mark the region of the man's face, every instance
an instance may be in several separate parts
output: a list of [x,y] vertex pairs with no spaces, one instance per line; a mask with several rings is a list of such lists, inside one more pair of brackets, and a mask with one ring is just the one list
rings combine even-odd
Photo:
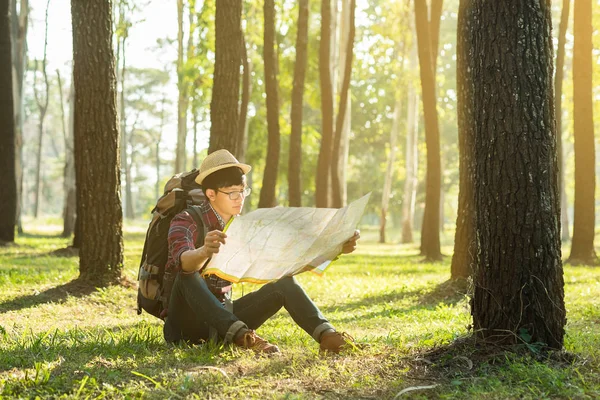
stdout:
[[245,176],[244,178],[244,184],[225,187],[220,188],[216,190],[209,189],[207,194],[212,206],[221,216],[224,220],[228,221],[232,216],[240,214],[243,207],[246,195],[244,194],[248,187],[245,184]]

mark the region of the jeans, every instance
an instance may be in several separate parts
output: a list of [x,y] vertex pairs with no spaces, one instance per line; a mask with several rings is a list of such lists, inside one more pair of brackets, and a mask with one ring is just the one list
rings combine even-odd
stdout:
[[225,342],[233,342],[236,335],[246,329],[256,329],[283,307],[287,310],[294,321],[318,342],[322,333],[333,328],[302,288],[293,277],[285,277],[277,281],[266,284],[256,291],[243,296],[233,302],[233,313],[226,310],[219,300],[211,293],[204,279],[197,272],[192,274],[179,273],[174,282],[169,303],[168,314],[164,327],[164,337],[167,342],[175,342],[184,341],[197,344],[208,339],[211,326]]

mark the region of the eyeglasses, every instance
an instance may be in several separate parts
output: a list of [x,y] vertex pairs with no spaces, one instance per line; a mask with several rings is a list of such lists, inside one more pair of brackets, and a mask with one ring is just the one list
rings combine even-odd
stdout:
[[228,195],[231,200],[237,200],[242,194],[245,197],[249,196],[251,192],[251,188],[250,187],[246,187],[245,189],[241,191],[237,191],[227,192],[217,189],[217,192],[220,192]]

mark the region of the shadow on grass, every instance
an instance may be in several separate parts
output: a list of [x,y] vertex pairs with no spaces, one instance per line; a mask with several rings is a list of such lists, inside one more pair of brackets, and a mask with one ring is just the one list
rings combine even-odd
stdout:
[[52,303],[63,303],[69,296],[74,297],[83,297],[93,293],[96,289],[96,287],[82,281],[77,279],[35,294],[23,296],[7,301],[0,303],[0,314],[5,312],[14,311],[26,308],[30,308],[41,304]]

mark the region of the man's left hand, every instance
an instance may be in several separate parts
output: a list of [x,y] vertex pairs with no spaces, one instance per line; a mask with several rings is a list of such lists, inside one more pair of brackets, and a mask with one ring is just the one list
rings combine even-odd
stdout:
[[360,238],[360,232],[359,230],[355,230],[354,236],[352,236],[349,240],[345,242],[343,246],[342,251],[343,254],[347,254],[351,253],[355,250],[357,246],[357,242]]

